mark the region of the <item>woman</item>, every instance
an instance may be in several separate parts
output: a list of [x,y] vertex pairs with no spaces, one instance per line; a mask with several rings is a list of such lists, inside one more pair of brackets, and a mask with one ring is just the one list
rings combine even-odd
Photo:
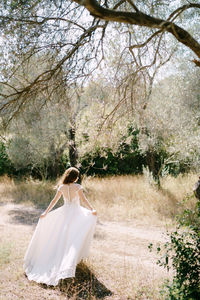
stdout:
[[[83,192],[82,186],[76,183],[80,174],[77,168],[71,167],[65,171],[58,188],[55,196],[45,211],[41,215],[32,238],[29,245],[24,258],[24,266],[25,272],[29,280],[33,280],[39,283],[44,283],[50,285],[57,285],[60,279],[64,278],[75,277],[76,266],[81,260],[83,258],[88,256],[90,244],[93,236],[97,219],[96,212],[89,203]],[[50,212],[62,195],[64,199],[64,205]],[[89,210],[79,205],[81,199],[89,208]]]

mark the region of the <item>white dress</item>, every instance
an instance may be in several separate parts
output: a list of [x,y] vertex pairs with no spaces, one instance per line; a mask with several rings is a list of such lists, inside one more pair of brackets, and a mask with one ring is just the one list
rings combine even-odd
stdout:
[[64,205],[50,212],[43,218],[39,219],[39,220],[25,255],[23,266],[28,279],[40,283],[44,283],[48,285],[57,285],[59,280],[63,278],[75,277],[76,266],[81,260],[89,255],[89,249],[94,232],[97,219],[97,215],[93,215],[91,211],[81,206],[80,203],[78,192],[82,187],[78,184],[72,183],[74,184],[64,184],[60,186],[58,190],[61,191],[64,199]]

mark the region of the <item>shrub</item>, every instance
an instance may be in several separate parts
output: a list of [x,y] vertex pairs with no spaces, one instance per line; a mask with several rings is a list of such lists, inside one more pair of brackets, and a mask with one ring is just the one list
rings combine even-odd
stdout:
[[109,148],[99,148],[95,149],[93,153],[88,153],[83,156],[80,160],[81,165],[84,172],[88,175],[92,175],[97,174],[101,176],[110,175],[136,174],[141,174],[144,163],[145,165],[145,160],[144,156],[140,151],[138,145],[138,135],[139,131],[137,129],[130,127],[127,134],[122,138],[118,148],[116,152],[114,152]]
[[6,149],[6,148],[3,142],[0,142],[0,176],[4,175],[5,174],[11,175],[10,174],[14,173],[14,171],[15,171],[12,163],[7,154]]
[[[199,299],[200,293],[200,201],[198,201],[194,210],[184,210],[184,212],[177,217],[177,225],[175,230],[171,233],[167,233],[169,241],[164,244],[164,249],[161,246],[157,247],[157,252],[159,253],[164,250],[164,255],[158,260],[158,264],[165,267],[169,270],[171,268],[175,269],[175,274],[173,278],[172,282],[166,282],[164,288],[161,292],[165,297],[165,299],[174,300],[195,300]],[[152,244],[148,247],[152,248]]]

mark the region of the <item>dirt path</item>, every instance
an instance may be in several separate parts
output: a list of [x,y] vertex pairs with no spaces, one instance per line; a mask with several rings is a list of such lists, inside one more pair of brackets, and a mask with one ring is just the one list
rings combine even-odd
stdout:
[[[129,224],[125,223],[102,221],[99,217],[93,242],[92,242],[90,259],[86,261],[88,267],[93,270],[98,282],[102,283],[106,289],[113,294],[101,297],[101,299],[158,299],[158,294],[157,290],[158,284],[168,274],[156,264],[157,257],[155,253],[149,252],[148,247],[149,243],[165,242],[166,238],[163,234],[166,230],[157,226],[149,226],[133,222]],[[27,206],[10,203],[5,204],[1,202],[0,209],[0,240],[1,244],[0,251],[0,257],[1,261],[0,266],[0,299],[4,300],[15,299],[37,300],[38,299],[89,299],[88,296],[82,298],[70,297],[60,285],[58,288],[48,288],[33,282],[29,282],[24,275],[22,266],[23,264],[23,256],[30,240],[41,211]],[[100,299],[99,297],[90,299]]]

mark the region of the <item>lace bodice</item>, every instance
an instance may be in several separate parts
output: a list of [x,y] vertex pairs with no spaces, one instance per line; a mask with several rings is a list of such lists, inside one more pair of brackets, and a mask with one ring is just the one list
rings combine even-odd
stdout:
[[58,191],[61,191],[64,199],[64,203],[66,204],[73,203],[79,205],[80,205],[80,201],[78,193],[79,190],[83,188],[82,187],[80,184],[72,183],[70,184],[63,184],[59,186]]

